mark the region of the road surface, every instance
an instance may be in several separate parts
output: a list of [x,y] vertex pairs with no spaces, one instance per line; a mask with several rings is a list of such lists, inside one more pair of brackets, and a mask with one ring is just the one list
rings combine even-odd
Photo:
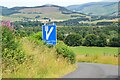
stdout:
[[68,74],[63,77],[64,78],[118,78],[118,66],[104,64],[90,63],[78,63],[78,65],[77,63],[78,67],[75,71]]

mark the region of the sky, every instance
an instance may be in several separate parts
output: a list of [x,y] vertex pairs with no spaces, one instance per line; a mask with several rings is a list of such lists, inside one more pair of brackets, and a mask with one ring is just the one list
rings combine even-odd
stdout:
[[119,1],[117,0],[0,0],[0,6],[3,6],[11,8],[12,7],[21,6],[25,6],[29,7],[34,6],[39,6],[47,4],[52,4],[62,6],[66,6],[80,4],[91,2],[95,2],[104,1]]

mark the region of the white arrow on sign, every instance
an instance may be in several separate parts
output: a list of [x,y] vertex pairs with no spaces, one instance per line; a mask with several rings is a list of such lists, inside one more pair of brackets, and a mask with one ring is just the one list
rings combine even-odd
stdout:
[[53,28],[52,26],[48,32],[48,26],[45,26],[46,35],[46,39],[47,41],[50,35],[53,30]]

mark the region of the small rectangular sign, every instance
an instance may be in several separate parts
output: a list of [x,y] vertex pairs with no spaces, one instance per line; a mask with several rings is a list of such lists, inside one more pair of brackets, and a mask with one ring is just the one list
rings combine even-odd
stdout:
[[57,38],[56,37],[56,25],[54,24],[52,25],[43,25],[42,28],[42,37],[44,41],[48,44],[52,45],[56,45]]

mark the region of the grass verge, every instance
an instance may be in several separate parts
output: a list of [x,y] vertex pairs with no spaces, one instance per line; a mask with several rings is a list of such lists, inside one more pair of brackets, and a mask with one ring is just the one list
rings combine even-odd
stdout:
[[79,62],[85,62],[96,63],[109,64],[118,65],[118,57],[111,56],[97,55],[88,55],[90,56],[82,55],[77,55],[76,59],[78,63]]
[[3,78],[58,78],[64,76],[64,75],[69,73],[75,70],[77,65],[68,63],[66,59],[60,56],[57,59],[56,56],[56,51],[54,47],[52,48],[48,48],[47,46],[43,45],[38,45],[34,43],[36,42],[30,41],[29,40],[25,38],[21,40],[22,44],[22,47],[27,57],[25,62],[23,64],[17,65],[16,69],[13,70],[16,70],[11,73],[10,74],[9,70],[5,70],[7,71],[3,73]]
[[76,53],[77,58],[76,56],[76,58],[77,62],[89,62],[92,63],[90,62],[95,63],[109,64],[118,65],[118,56],[119,58],[118,53],[118,48],[108,47],[87,47],[81,46],[79,47],[71,47],[71,49],[72,49],[74,53]]

